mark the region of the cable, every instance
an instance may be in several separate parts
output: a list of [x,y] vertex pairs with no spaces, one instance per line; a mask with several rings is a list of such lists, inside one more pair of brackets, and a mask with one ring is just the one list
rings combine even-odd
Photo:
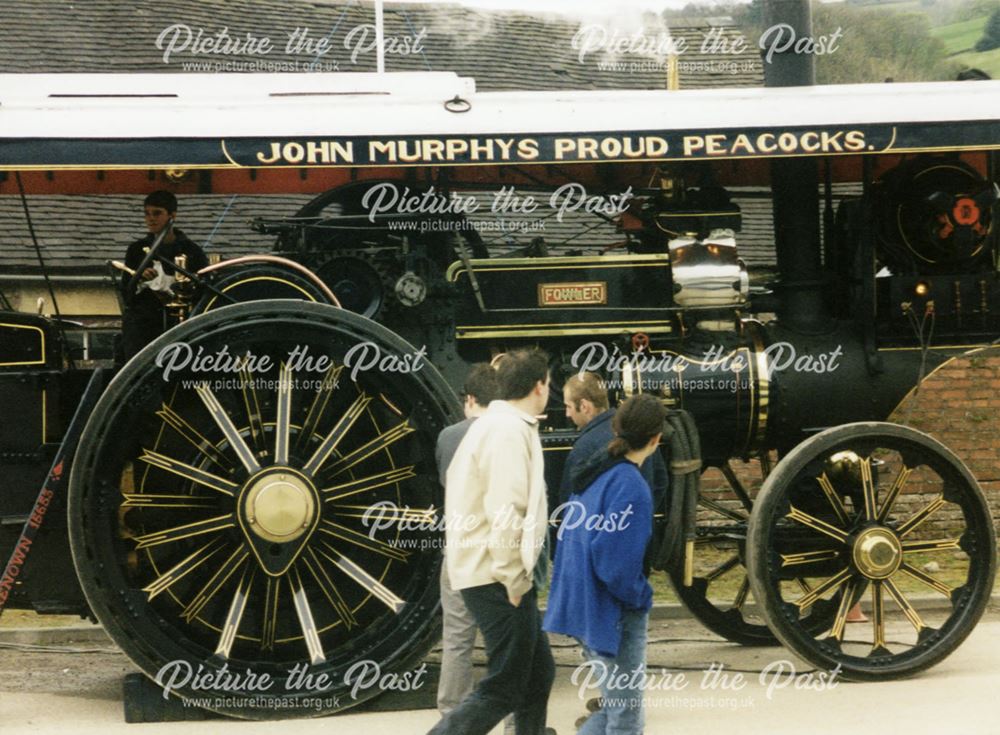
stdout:
[[204,241],[203,245],[204,249],[209,247],[214,236],[227,215],[231,207],[237,198],[238,195],[234,194],[226,205],[223,211],[217,220],[206,240]]
[[[918,395],[922,382],[927,376],[926,369],[928,356],[931,352],[930,347],[936,322],[936,315],[932,302],[926,305],[922,319],[918,322],[917,317],[910,303],[903,304],[903,310],[918,341],[920,349],[920,361],[917,379],[910,397],[912,398]],[[911,399],[903,424],[910,425],[915,402]],[[930,318],[929,329],[925,338],[924,332],[928,324],[928,316]]]
[[18,187],[21,201],[30,235],[52,302],[63,347],[63,351],[69,362],[70,367],[75,369],[75,362],[70,351],[65,331],[65,326],[62,319],[55,293],[40,247],[33,225],[22,180],[19,171],[15,171],[15,177]]
[[[399,11],[402,15],[408,26],[413,37],[416,38],[419,34],[416,30],[408,14],[405,10],[400,9]],[[421,44],[420,49],[421,56],[428,71],[433,71],[432,67],[423,46]]]
[[[349,9],[356,4],[354,0],[350,0],[350,2],[345,6],[329,32],[323,40],[328,41],[332,38],[347,14]],[[322,55],[321,51],[318,50],[310,65],[306,67],[307,71],[313,71],[319,63]]]
[[80,648],[65,646],[57,646],[37,644],[21,643],[8,643],[4,642],[0,644],[0,649],[15,650],[19,650],[28,652],[51,653],[70,653],[74,654],[81,653],[124,654],[119,648]]

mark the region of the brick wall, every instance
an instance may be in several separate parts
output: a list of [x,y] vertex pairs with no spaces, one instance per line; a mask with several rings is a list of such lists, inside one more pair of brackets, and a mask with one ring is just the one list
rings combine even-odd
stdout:
[[947,446],[965,463],[981,485],[990,505],[995,524],[1000,518],[1000,345],[949,361],[925,379],[918,392],[908,397],[890,420],[904,423],[932,435]]

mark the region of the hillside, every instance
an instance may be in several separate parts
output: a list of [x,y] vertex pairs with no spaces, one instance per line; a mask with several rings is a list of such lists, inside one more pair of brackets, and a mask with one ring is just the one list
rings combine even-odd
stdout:
[[984,28],[988,19],[987,14],[977,18],[938,27],[932,30],[932,35],[944,43],[950,58],[964,66],[979,68],[988,73],[994,78],[1000,78],[1000,49],[996,49],[986,52],[976,53],[973,49],[977,41],[982,37]]

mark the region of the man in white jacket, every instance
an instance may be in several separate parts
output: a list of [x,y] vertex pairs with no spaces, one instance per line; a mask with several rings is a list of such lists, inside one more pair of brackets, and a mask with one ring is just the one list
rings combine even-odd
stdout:
[[474,691],[432,729],[432,734],[485,735],[509,713],[514,712],[517,735],[544,735],[547,704],[555,669],[545,633],[541,631],[534,574],[546,533],[548,516],[542,450],[536,417],[545,410],[549,393],[548,359],[540,351],[517,351],[503,355],[496,369],[500,400],[491,402],[486,412],[468,430],[448,468],[446,487],[446,564],[452,587],[458,590],[484,636],[489,669]]

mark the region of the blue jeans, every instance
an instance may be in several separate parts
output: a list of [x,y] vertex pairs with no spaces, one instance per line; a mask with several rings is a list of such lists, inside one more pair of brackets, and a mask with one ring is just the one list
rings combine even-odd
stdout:
[[621,640],[617,657],[602,656],[584,644],[584,655],[597,669],[593,676],[601,681],[602,708],[588,718],[577,735],[642,735],[644,724],[643,700],[644,688],[648,612],[625,610],[621,620]]

